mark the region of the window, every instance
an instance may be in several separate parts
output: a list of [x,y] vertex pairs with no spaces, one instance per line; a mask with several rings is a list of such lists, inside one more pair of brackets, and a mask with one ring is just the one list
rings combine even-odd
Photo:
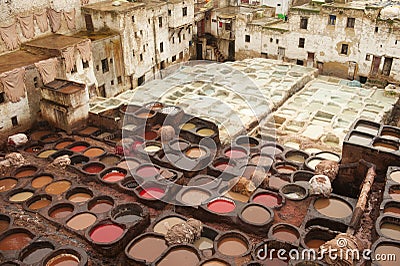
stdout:
[[37,88],[39,87],[38,77],[34,77],[33,81],[34,83],[34,87]]
[[146,52],[146,45],[143,45],[143,51]]
[[140,61],[143,61],[143,54],[140,54]]
[[379,28],[377,27],[375,27],[375,32],[378,33]]
[[105,73],[109,71],[109,68],[108,59],[104,59],[102,60],[101,61],[102,65],[102,69],[103,73]]
[[273,38],[270,38],[270,42],[272,43],[273,42]]
[[231,24],[232,23],[225,23],[225,30],[230,31],[231,31],[231,27],[232,29]]
[[277,6],[280,7],[282,5],[278,3]]
[[250,42],[250,35],[245,35],[245,42]]
[[174,45],[175,41],[175,37],[172,37],[172,42]]
[[183,16],[187,16],[187,7],[185,7],[183,8],[182,9]]
[[299,38],[299,42],[298,47],[300,48],[304,48],[305,44],[305,38]]
[[18,126],[18,120],[17,116],[15,116],[11,118],[12,125],[15,127],[16,126]]
[[182,35],[178,34],[179,43],[181,43],[181,36]]
[[191,27],[188,28],[188,33],[191,34]]
[[365,60],[367,61],[371,61],[371,55],[370,54],[366,54],[366,56]]
[[122,84],[122,77],[120,76],[118,76],[117,79],[118,84]]
[[87,61],[83,61],[82,59],[82,64],[84,69],[89,68],[89,62]]
[[336,16],[334,15],[329,15],[329,18],[328,25],[335,25],[336,23]]
[[184,33],[182,36],[184,41],[185,39],[186,41],[186,35]]
[[144,75],[138,78],[138,86],[142,85],[145,81],[145,76]]
[[395,45],[399,44],[398,43],[398,40],[395,40]]
[[99,71],[99,65],[96,65],[96,71]]
[[347,55],[348,53],[348,44],[342,44],[341,49],[341,54]]
[[279,39],[276,39],[276,44],[279,44]]
[[171,16],[172,14],[172,12],[169,8],[168,10],[168,16]]
[[179,55],[179,59],[183,59],[183,52],[180,52]]
[[5,94],[6,93],[2,92],[0,94],[0,103],[4,103],[5,101]]
[[160,53],[162,53],[164,51],[163,46],[163,42],[161,42],[160,45]]
[[172,58],[172,62],[175,62],[176,60],[176,56],[173,56]]
[[355,22],[355,18],[348,18],[347,21],[347,28],[354,28]]
[[138,36],[137,32],[134,32],[134,33],[135,38],[139,37]]
[[132,19],[132,23],[135,23],[135,17],[133,16],[130,18]]
[[143,30],[140,30],[140,35],[143,36]]
[[132,56],[135,57],[135,51],[133,49],[132,54]]
[[110,64],[113,64],[113,58],[110,58]]
[[301,18],[300,23],[300,29],[307,29],[308,23],[308,18]]
[[114,80],[110,80],[112,81],[110,82],[112,87],[114,84]]
[[304,61],[302,60],[298,60],[297,58],[296,64],[299,65],[303,66],[304,65]]
[[160,28],[162,27],[162,17],[159,17],[158,19],[158,23]]

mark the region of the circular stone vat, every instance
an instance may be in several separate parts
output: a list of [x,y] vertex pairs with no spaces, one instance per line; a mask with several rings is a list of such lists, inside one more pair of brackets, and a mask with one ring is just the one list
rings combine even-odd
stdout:
[[75,166],[76,167],[81,167],[88,162],[89,162],[90,159],[88,157],[81,155],[75,155],[70,158],[71,160],[71,165]]
[[52,243],[45,241],[41,241],[39,242],[35,242],[30,245],[22,250],[20,254],[20,260],[24,263],[30,265],[30,264],[34,264],[39,262],[45,257],[52,252],[53,252],[55,247]]
[[214,168],[222,172],[227,171],[232,171],[235,166],[234,162],[232,160],[230,163],[229,159],[223,158],[218,158],[214,161],[213,166]]
[[214,244],[216,250],[220,253],[226,256],[235,257],[240,257],[244,255],[249,252],[250,245],[248,240],[243,234],[236,232],[232,232],[221,235],[220,237],[217,237],[216,241]]
[[198,159],[206,156],[208,153],[206,149],[202,147],[198,146],[191,146],[185,151],[185,155],[190,158],[193,159]]
[[89,143],[85,142],[75,142],[72,144],[65,147],[72,151],[79,153],[80,153],[87,149],[90,145]]
[[18,190],[17,192],[13,192],[13,193],[9,195],[8,199],[10,202],[17,203],[21,203],[29,199],[34,195],[33,191],[27,190]]
[[201,128],[196,131],[196,132],[199,136],[204,137],[210,137],[214,135],[215,133],[216,132],[212,129],[208,128]]
[[177,246],[175,246],[171,248],[168,252],[159,259],[156,263],[157,266],[163,266],[184,265],[197,265],[200,261],[200,257],[197,250],[196,249],[189,246],[181,245]]
[[346,218],[352,214],[353,210],[350,204],[343,200],[339,198],[319,198],[321,199],[317,199],[314,203],[314,207],[317,211],[323,215],[331,218],[340,219]]
[[61,134],[55,133],[51,133],[53,134],[49,134],[41,137],[40,140],[42,142],[46,144],[53,143],[59,140],[62,136]]
[[54,179],[53,175],[49,174],[41,174],[37,176],[32,180],[31,185],[33,188],[38,189],[43,187],[51,183]]
[[93,197],[93,193],[90,189],[83,187],[77,187],[67,192],[67,193],[65,198],[70,201],[74,203],[81,203],[85,202],[89,200]]
[[157,185],[151,186],[153,185],[149,185],[144,188],[139,189],[139,194],[143,199],[152,200],[158,200],[162,198],[166,194],[166,190],[164,188],[156,186]]
[[136,262],[140,262],[144,261],[146,263],[151,263],[157,259],[164,251],[168,249],[168,247],[163,237],[152,233],[145,233],[132,240],[127,246],[125,250],[125,254],[129,260],[132,260]]
[[54,133],[54,132],[46,130],[39,130],[41,131],[36,131],[31,134],[30,133],[30,138],[35,141],[41,140],[39,139],[43,137],[43,136],[48,135],[52,133]]
[[389,194],[391,198],[398,201],[399,199],[400,201],[400,185],[393,185],[389,187]]
[[398,183],[400,183],[400,171],[394,171],[389,174],[391,175],[389,175],[392,180]]
[[272,143],[268,143],[270,144],[266,144],[261,147],[261,154],[270,155],[272,157],[277,156],[275,155],[281,154],[284,150],[284,149],[281,145]]
[[139,186],[137,180],[135,180],[135,178],[131,176],[129,176],[121,180],[121,181],[119,185],[122,189],[132,191],[134,191],[135,188]]
[[207,204],[207,209],[215,213],[222,214],[230,213],[234,211],[236,209],[236,205],[234,201],[229,199],[220,197],[221,198],[217,198],[211,201]]
[[20,167],[14,171],[13,176],[16,178],[23,178],[30,177],[34,176],[37,172],[38,171],[38,167],[31,165],[26,165],[28,166],[24,166]]
[[220,180],[219,180],[212,176],[206,175],[198,175],[194,177],[188,182],[187,186],[198,187],[208,187],[213,188],[217,187],[220,183]]
[[143,146],[143,150],[147,153],[152,154],[157,152],[161,150],[162,148],[161,143],[160,143],[153,141],[148,141],[150,142],[146,142]]
[[388,140],[380,139],[375,139],[373,143],[373,147],[379,150],[389,152],[393,152],[399,150],[399,145],[397,142]]
[[299,170],[299,171],[294,172],[291,177],[291,182],[303,185],[304,187],[308,187],[309,185],[309,181],[314,175],[314,173],[310,171]]
[[156,111],[161,109],[165,106],[162,103],[158,102],[151,102],[145,105],[145,107],[146,109]]
[[256,154],[252,156],[250,160],[250,164],[251,164],[263,167],[270,167],[274,164],[275,160],[271,157],[267,155],[260,154]]
[[239,136],[236,140],[236,145],[244,147],[248,149],[255,148],[260,144],[258,140],[255,138],[247,136]]
[[205,261],[200,264],[202,266],[227,266],[231,265],[227,262],[217,258],[213,258],[215,259],[210,259]]
[[360,145],[365,146],[369,146],[372,141],[374,137],[368,134],[361,133],[357,132],[353,132],[350,134],[349,141],[350,142]]
[[177,224],[183,223],[186,221],[182,218],[177,216],[168,216],[166,217],[161,219],[154,225],[153,230],[156,233],[163,234],[161,235],[166,235],[169,228]]
[[57,152],[57,150],[53,149],[47,149],[49,150],[45,150],[41,152],[36,156],[39,158],[46,159],[53,154]]
[[59,150],[62,149],[63,149],[72,144],[76,141],[75,140],[71,138],[64,138],[66,139],[62,139],[55,144],[54,148]]
[[286,152],[284,156],[285,160],[289,162],[299,164],[303,164],[309,156],[307,153],[300,151],[293,150]]
[[396,141],[399,141],[400,139],[400,132],[397,128],[385,127],[384,127],[381,132],[380,136],[385,139]]
[[22,249],[28,245],[33,239],[35,237],[31,232],[26,229],[22,228],[13,228],[3,233],[0,238],[0,251],[17,251]]
[[376,230],[379,235],[387,238],[399,241],[400,239],[400,218],[396,217],[387,216],[385,215],[386,216],[381,216],[381,218],[377,221],[376,226]]
[[147,141],[149,141],[157,139],[158,135],[156,132],[152,131],[146,131],[144,134],[143,138]]
[[7,230],[8,230],[12,222],[11,218],[9,216],[2,214],[0,214],[0,235]]
[[384,258],[384,256],[388,257],[388,254],[392,254],[395,256],[396,260],[383,260],[379,261],[379,265],[382,266],[397,266],[398,264],[398,258],[400,258],[400,243],[386,240],[378,240],[378,241],[374,243],[371,249],[372,249],[372,256],[370,257],[376,258],[379,256],[380,258]]
[[118,223],[135,223],[141,220],[142,219],[143,211],[142,207],[140,205],[133,203],[130,203],[126,204],[118,205],[116,208],[115,207],[111,213],[111,218]]
[[276,224],[271,227],[270,232],[270,237],[282,242],[286,242],[293,243],[297,242],[300,238],[300,234],[299,230],[295,227],[289,224],[279,223],[281,224]]
[[318,157],[311,157],[307,159],[305,163],[306,167],[312,171],[315,171],[316,170],[316,166],[321,162],[326,159]]
[[83,152],[83,155],[88,157],[91,158],[96,158],[104,155],[106,152],[103,148],[99,147],[91,147],[87,149]]
[[341,156],[338,154],[332,152],[326,151],[321,151],[323,152],[316,153],[316,155],[314,156],[328,160],[338,162],[341,160]]
[[384,206],[383,213],[388,215],[395,216],[400,216],[400,202],[394,201],[387,201]]
[[311,229],[305,236],[303,240],[304,244],[305,247],[308,248],[313,249],[317,251],[321,245],[326,244],[324,243],[328,241],[334,239],[336,235],[332,232],[326,230],[315,228],[316,229]]
[[173,140],[169,142],[169,146],[172,150],[177,151],[183,151],[188,148],[190,144],[187,142],[183,140]]
[[256,194],[251,197],[251,202],[257,203],[267,207],[274,208],[281,207],[283,204],[283,198],[279,194],[272,192],[261,192]]
[[224,155],[229,158],[234,159],[240,159],[248,157],[248,152],[245,148],[241,147],[233,147],[225,150]]
[[10,177],[0,178],[0,193],[9,191],[17,186],[18,182],[18,180],[14,178]]
[[308,194],[308,190],[304,188],[304,187],[297,184],[288,184],[281,187],[280,192],[286,198],[290,200],[298,201],[307,198]]
[[270,177],[268,181],[268,187],[271,189],[278,190],[282,187],[287,184],[289,184],[289,180],[285,180],[288,178],[286,178],[275,176],[274,175]]
[[243,209],[239,215],[239,218],[245,223],[257,226],[265,226],[272,222],[273,220],[273,215],[274,217],[273,211],[262,205],[254,204],[247,204]]
[[28,200],[27,199],[26,205],[27,209],[33,211],[37,211],[48,206],[52,203],[52,198],[50,195],[44,194],[42,195],[37,195]]
[[92,225],[96,222],[97,218],[94,214],[88,213],[81,213],[74,216],[70,219],[69,218],[68,222],[65,224],[69,227],[75,230],[84,230]]
[[184,191],[181,195],[181,202],[189,206],[198,206],[205,202],[211,197],[211,193],[208,191],[203,189],[197,188],[188,188],[184,190]]
[[189,123],[186,123],[180,126],[181,129],[184,130],[188,131],[192,130],[196,128],[196,125],[193,123],[187,122]]
[[37,153],[41,151],[44,147],[40,145],[32,145],[26,148],[25,149],[24,151],[30,153]]
[[296,171],[297,171],[299,167],[295,164],[286,162],[278,162],[273,165],[273,168],[278,174],[282,175],[286,175],[286,176],[290,175]]
[[67,191],[71,186],[72,185],[70,181],[66,180],[61,180],[59,181],[58,181],[51,183],[45,187],[45,191],[47,194],[54,195],[59,195]]
[[117,166],[117,167],[122,168],[128,171],[131,171],[140,165],[140,163],[134,159],[128,159],[121,161]]
[[54,219],[63,219],[67,217],[72,214],[74,210],[74,206],[71,204],[65,203],[62,203],[52,206],[48,212],[49,217],[53,218]]
[[100,244],[108,244],[113,243],[121,239],[124,234],[124,228],[116,224],[102,224],[95,226],[89,233],[90,239],[94,242]]
[[134,116],[141,119],[147,119],[151,118],[155,116],[155,111],[151,110],[139,109],[138,111],[134,113]]
[[87,173],[92,174],[97,174],[104,170],[105,169],[105,165],[101,163],[97,162],[90,162],[82,167],[82,170]]
[[372,135],[376,135],[378,133],[379,129],[379,124],[371,123],[366,122],[368,121],[361,121],[357,123],[354,129],[361,132],[367,133]]
[[93,213],[104,213],[110,211],[114,206],[114,199],[108,196],[99,196],[95,198],[94,198],[88,202],[88,210],[92,212]]
[[100,158],[100,162],[104,163],[105,165],[114,166],[112,165],[117,165],[120,160],[120,157],[116,155],[111,154],[107,154],[109,155],[106,155]]
[[82,255],[81,253],[76,250],[71,248],[64,248],[57,250],[48,255],[44,260],[44,261],[43,265],[48,266],[76,266],[87,265],[87,257]]
[[151,164],[145,164],[137,168],[135,172],[136,176],[140,177],[145,179],[155,177],[160,174],[160,169],[157,167]]
[[127,173],[128,172],[124,169],[120,168],[110,168],[110,169],[103,171],[100,176],[101,180],[106,182],[109,183],[114,183],[118,182],[123,179],[124,179]]

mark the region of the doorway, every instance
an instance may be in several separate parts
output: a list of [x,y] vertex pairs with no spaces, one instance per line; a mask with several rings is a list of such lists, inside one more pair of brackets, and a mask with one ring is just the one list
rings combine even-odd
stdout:
[[196,46],[196,59],[199,60],[203,60],[203,47],[202,43],[197,43]]
[[235,59],[235,41],[231,41],[229,42],[228,53],[228,60],[234,61]]
[[92,32],[94,31],[94,27],[92,17],[90,14],[86,14],[84,15],[86,26],[87,31]]
[[376,76],[378,74],[379,68],[381,61],[381,57],[379,56],[373,56],[373,60],[371,68],[371,73],[370,71],[371,76]]
[[307,63],[307,67],[313,67],[314,65],[314,63],[315,53],[312,53],[308,52]]
[[278,47],[278,58],[279,60],[283,60],[285,56],[285,48],[282,47]]
[[382,74],[388,76],[390,75],[392,65],[393,61],[393,58],[386,58],[385,56],[384,62]]

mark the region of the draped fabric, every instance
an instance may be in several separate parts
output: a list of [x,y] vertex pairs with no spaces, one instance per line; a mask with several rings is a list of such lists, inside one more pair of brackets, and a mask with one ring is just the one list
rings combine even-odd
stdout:
[[43,13],[38,13],[34,14],[35,19],[37,24],[39,28],[42,33],[48,31],[48,23],[47,16],[45,11],[41,12]]
[[49,22],[52,32],[56,32],[60,29],[61,25],[61,18],[62,12],[58,12],[50,8],[47,9],[47,14],[49,21]]
[[71,9],[73,10],[66,12],[68,11],[64,11],[63,13],[66,20],[67,25],[68,29],[72,30],[75,29],[75,13],[76,15],[75,9]]
[[90,61],[92,57],[91,42],[90,40],[85,40],[87,41],[82,42],[78,44],[77,43],[77,48],[81,55],[82,59],[84,62],[88,62]]
[[25,97],[25,93],[26,89],[25,84],[25,69],[23,68],[17,68],[13,70],[8,72],[2,73],[0,76],[0,80],[4,88],[5,95],[6,95],[9,100],[13,103],[20,102],[21,98]]
[[66,72],[68,73],[72,71],[74,67],[75,63],[75,59],[74,55],[75,51],[75,47],[74,46],[66,48],[62,52],[62,56],[64,57],[66,66]]
[[20,43],[16,29],[16,25],[15,23],[8,27],[0,27],[0,34],[2,39],[5,43],[6,47],[10,50],[14,50],[18,48]]
[[57,72],[57,66],[58,62],[57,58],[52,58],[36,63],[35,64],[35,65],[39,72],[42,78],[44,84],[47,84],[51,82],[56,78]]
[[35,34],[34,29],[34,19],[32,14],[24,17],[20,17],[18,18],[22,32],[23,36],[28,39],[29,39],[33,38]]

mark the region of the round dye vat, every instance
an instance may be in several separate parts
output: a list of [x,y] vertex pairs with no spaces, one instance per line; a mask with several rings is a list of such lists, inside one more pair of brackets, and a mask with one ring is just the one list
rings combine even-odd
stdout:
[[398,147],[394,145],[388,144],[390,143],[379,142],[375,142],[373,145],[374,147],[378,149],[378,150],[391,152],[399,150],[398,149]]
[[51,183],[50,184],[46,186],[45,190],[47,194],[55,195],[59,195],[63,193],[68,190],[71,186],[71,182],[63,180],[62,181],[58,181]]
[[200,261],[197,254],[191,249],[182,247],[180,247],[174,249],[167,253],[163,259],[156,264],[159,266],[167,266],[186,265],[197,265]]
[[400,246],[393,243],[394,244],[388,243],[382,243],[384,244],[380,244],[375,248],[374,252],[375,256],[380,256],[380,258],[383,258],[389,254],[394,254],[396,259],[394,260],[383,260],[379,261],[379,265],[384,266],[398,266],[398,262],[400,257]]
[[135,114],[135,115],[140,118],[150,118],[154,116],[154,113],[148,112],[141,112],[137,114]]
[[301,200],[305,199],[308,195],[308,191],[303,187],[297,184],[287,184],[280,189],[280,192],[287,198],[291,200]]
[[325,244],[326,241],[321,239],[311,239],[305,242],[305,243],[308,248],[312,249],[317,250],[324,244]]
[[146,133],[145,131],[144,138],[146,140],[153,140],[157,138],[158,136],[156,132],[152,131],[147,131]]
[[242,158],[247,157],[247,153],[244,151],[240,149],[230,149],[228,150],[224,153],[225,155],[226,156],[233,159],[238,159]]
[[205,150],[202,148],[193,147],[193,148],[188,149],[185,154],[190,158],[196,159],[202,157],[203,157],[207,154],[206,150]]
[[213,249],[213,245],[214,241],[211,239],[204,237],[200,237],[199,239],[195,241],[193,245],[200,250],[202,250]]
[[274,161],[271,157],[259,155],[255,155],[257,156],[253,156],[250,161],[251,164],[262,166],[271,166],[274,162]]
[[14,202],[23,202],[27,200],[33,196],[33,192],[28,191],[24,191],[12,195],[9,199],[9,201]]
[[110,211],[113,207],[113,203],[107,200],[97,200],[89,209],[90,211],[94,213],[104,213]]
[[164,239],[157,237],[151,236],[147,236],[143,238],[131,245],[128,251],[128,254],[133,258],[139,260],[144,260],[147,262],[152,262],[160,256],[168,247],[166,244]]
[[0,234],[7,230],[10,224],[10,221],[5,219],[1,219],[0,222]]
[[183,193],[181,197],[182,201],[183,202],[191,206],[196,206],[201,205],[201,204],[209,199],[211,195],[209,192],[202,190],[194,188],[192,189],[188,189]]
[[8,191],[12,189],[17,185],[18,181],[16,179],[12,178],[5,178],[0,180],[0,192],[4,192]]
[[224,171],[229,170],[233,168],[233,167],[234,166],[227,163],[223,162],[221,163],[217,163],[213,166],[217,169],[221,171]]
[[86,165],[82,168],[83,170],[84,171],[88,173],[95,174],[99,173],[106,168],[105,167],[105,166],[101,164],[95,163],[91,163],[87,165]]
[[141,177],[146,178],[154,177],[155,176],[159,174],[159,169],[153,166],[144,166],[137,169],[136,174]]
[[178,151],[182,151],[186,149],[189,145],[189,144],[183,141],[177,140],[179,141],[172,141],[174,142],[170,143],[170,146],[173,150]]
[[373,138],[372,136],[368,136],[355,133],[352,133],[349,138],[349,142],[350,142],[361,145],[366,146],[368,146],[371,142]]
[[61,206],[57,208],[56,208],[49,213],[49,216],[55,219],[61,219],[66,217],[70,215],[74,210],[75,209],[71,206]]
[[168,229],[177,224],[184,223],[185,221],[184,219],[174,216],[170,216],[172,217],[168,217],[161,220],[154,226],[153,230],[155,233],[159,233],[165,235],[167,234]]
[[291,162],[298,163],[304,163],[306,159],[306,156],[305,155],[293,153],[294,154],[287,155],[286,160]]
[[261,148],[261,153],[264,154],[270,155],[272,156],[282,153],[283,149],[278,146],[272,145],[266,145]]
[[19,233],[12,233],[6,236],[0,240],[0,250],[5,251],[16,250],[20,250],[24,247],[28,245],[32,240],[31,236],[27,233],[21,232],[17,232]]
[[79,266],[80,261],[79,258],[72,254],[60,254],[49,260],[46,264],[46,266]]
[[74,146],[69,149],[75,152],[80,153],[87,149],[88,147],[89,146],[81,145],[76,145],[78,146]]
[[38,210],[48,206],[51,204],[51,200],[49,200],[45,198],[38,200],[29,205],[28,209],[29,208],[31,210]]
[[14,176],[17,178],[23,178],[32,176],[36,173],[37,169],[36,167],[31,167],[27,168],[23,170],[18,170],[16,174]]
[[161,147],[156,145],[148,145],[150,146],[146,146],[144,149],[145,152],[150,153],[159,152],[157,151],[161,150]]
[[117,215],[117,217],[114,217],[114,220],[119,223],[131,223],[139,221],[141,218],[140,216],[132,213],[124,213],[126,214]]
[[50,131],[37,131],[33,133],[30,136],[31,139],[36,141],[41,140],[39,139],[54,132]]
[[275,176],[271,176],[268,181],[268,186],[271,188],[278,190],[285,185],[289,184],[289,182],[279,177]]
[[120,160],[120,158],[118,156],[108,155],[100,159],[101,162],[107,165],[116,165]]
[[395,171],[390,174],[390,178],[394,181],[398,183],[400,183],[400,171]]
[[296,230],[289,226],[281,225],[283,226],[278,226],[273,229],[272,236],[278,240],[282,241],[283,242],[291,242],[291,243],[295,242],[299,239],[300,235],[299,234]]
[[387,214],[396,216],[400,216],[400,208],[398,207],[393,206],[389,206],[384,208],[384,213]]
[[43,150],[43,146],[35,145],[30,147],[29,147],[25,149],[26,152],[31,153],[36,153],[40,151],[42,148]]
[[314,159],[309,160],[307,164],[307,166],[311,169],[315,171],[316,167],[319,163],[323,161],[323,159],[316,158],[312,158]]
[[201,128],[203,129],[199,129],[196,133],[201,136],[204,137],[209,137],[215,134],[215,131],[211,129],[207,128]]
[[261,194],[257,194],[253,199],[252,202],[260,204],[264,206],[273,208],[278,206],[282,204],[282,199],[278,196],[273,194],[265,193],[259,193]]
[[336,154],[328,152],[321,152],[315,155],[326,160],[328,160],[338,162],[340,161],[340,156]]
[[275,167],[277,172],[280,174],[287,175],[289,175],[296,171],[298,169],[295,167],[290,165],[286,165],[285,164],[281,165],[278,165]]
[[57,152],[57,150],[51,149],[52,150],[46,150],[41,152],[37,155],[40,159],[41,158],[45,159],[52,155],[56,152]]
[[380,230],[382,234],[386,237],[397,240],[400,240],[400,225],[395,224],[393,223],[385,222],[380,226]]
[[218,198],[220,199],[213,200],[212,202],[208,203],[207,208],[211,211],[215,212],[216,213],[222,213],[220,214],[228,213],[232,212],[236,207],[234,202],[230,200],[222,198]]
[[205,266],[228,266],[231,265],[226,262],[221,261],[216,259],[212,259],[207,261],[200,265]]
[[181,129],[186,130],[191,130],[197,127],[196,126],[196,125],[192,123],[186,123],[182,125],[181,128]]
[[56,141],[60,139],[61,135],[59,134],[49,134],[51,135],[44,136],[40,139],[42,142],[47,143],[51,143]]
[[33,188],[38,189],[43,187],[49,184],[53,181],[53,177],[48,175],[42,175],[37,177],[32,180],[31,184]]
[[96,216],[90,213],[82,213],[73,217],[67,222],[67,226],[68,226],[73,229],[78,230],[83,230],[94,224],[96,221]]
[[86,193],[74,193],[76,194],[72,194],[68,199],[69,201],[77,203],[85,202],[92,198],[92,196],[90,194]]
[[120,238],[123,234],[125,230],[121,227],[117,225],[113,224],[103,224],[105,225],[100,225],[95,227],[90,234],[90,237],[94,242],[99,243],[111,243],[115,241]]
[[91,158],[98,157],[104,154],[104,149],[100,148],[90,148],[84,152],[83,155],[84,155]]
[[334,198],[327,199],[325,198],[318,199],[314,202],[314,206],[317,211],[322,214],[328,217],[340,219],[343,218],[350,216],[352,213],[352,209],[349,204],[342,200]]
[[113,183],[117,182],[125,178],[125,174],[117,171],[113,171],[106,174],[102,177],[102,180]]
[[126,160],[121,162],[116,166],[123,169],[128,170],[136,168],[136,167],[140,165],[139,164],[137,161],[133,160]]
[[67,141],[62,141],[55,145],[55,149],[63,149],[67,147],[67,146],[72,144],[74,142],[71,140],[65,140]]
[[219,242],[217,246],[219,252],[227,256],[231,256],[236,257],[240,256],[246,253],[248,249],[248,247],[247,243],[240,238],[236,237],[228,237],[224,238],[220,241]]
[[396,187],[390,187],[389,190],[389,194],[392,199],[396,200],[400,200],[400,187],[399,189],[396,185]]
[[355,128],[355,130],[367,133],[374,135],[376,135],[378,133],[379,127],[373,125],[361,123],[362,124],[358,124]]
[[260,206],[252,205],[250,205],[243,210],[241,214],[244,221],[253,224],[258,225],[262,225],[270,221],[271,217],[271,213],[266,209]]
[[149,187],[140,191],[140,193],[139,193],[142,198],[149,199],[158,199],[162,198],[165,194],[165,190],[163,188],[153,187]]
[[43,258],[52,252],[53,252],[54,249],[50,247],[40,247],[33,249],[34,250],[28,252],[30,253],[24,257],[22,261],[23,263],[28,264],[32,264],[40,262]]

